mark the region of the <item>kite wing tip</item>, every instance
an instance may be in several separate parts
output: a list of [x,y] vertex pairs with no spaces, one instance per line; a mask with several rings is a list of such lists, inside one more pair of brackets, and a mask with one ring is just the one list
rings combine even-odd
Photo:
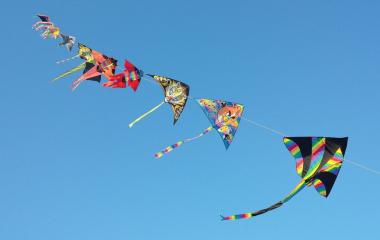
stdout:
[[221,221],[225,221],[227,219],[222,215],[220,215],[221,219]]
[[132,122],[131,124],[128,125],[129,128],[132,128],[133,126]]

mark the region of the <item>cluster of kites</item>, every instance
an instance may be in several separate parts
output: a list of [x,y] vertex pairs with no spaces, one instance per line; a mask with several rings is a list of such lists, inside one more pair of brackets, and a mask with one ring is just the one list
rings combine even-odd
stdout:
[[[89,81],[101,82],[103,76],[107,82],[102,84],[103,87],[120,88],[130,87],[136,92],[141,81],[145,76],[150,78],[161,86],[165,97],[161,103],[129,124],[131,127],[166,103],[171,106],[174,117],[174,124],[178,121],[189,99],[197,102],[210,122],[210,126],[197,136],[180,141],[155,154],[155,158],[160,158],[187,142],[195,140],[214,130],[219,133],[226,149],[228,149],[233,140],[239,126],[245,106],[239,103],[222,100],[202,99],[194,99],[189,96],[190,88],[186,83],[167,77],[151,74],[146,74],[127,60],[124,61],[124,69],[119,71],[117,60],[91,48],[82,43],[76,43],[76,38],[72,36],[63,34],[59,28],[53,24],[47,15],[36,15],[41,19],[32,26],[37,31],[41,31],[41,37],[45,39],[50,38],[56,39],[61,38],[60,46],[65,46],[70,52],[77,45],[77,54],[72,57],[61,62],[79,58],[84,62],[53,79],[54,81],[70,75],[78,71],[83,70],[81,75],[72,82],[71,87],[72,91],[78,88],[80,84]],[[320,137],[284,137],[283,141],[286,147],[295,159],[297,173],[302,179],[296,186],[285,198],[266,208],[258,211],[228,216],[222,216],[222,220],[233,220],[250,218],[268,212],[281,206],[288,201],[305,187],[313,185],[319,194],[326,198],[330,193],[341,168],[347,145],[348,138]]]

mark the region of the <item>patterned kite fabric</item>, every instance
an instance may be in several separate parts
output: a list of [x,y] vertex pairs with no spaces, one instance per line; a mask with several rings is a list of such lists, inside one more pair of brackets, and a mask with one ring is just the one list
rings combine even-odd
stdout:
[[214,127],[210,126],[203,131],[203,132],[196,136],[192,138],[184,139],[186,140],[178,141],[178,142],[167,147],[163,150],[159,152],[158,152],[154,155],[156,158],[160,158],[177,148],[184,144],[185,143],[190,142],[199,138],[200,138],[208,133],[214,129],[212,128]]
[[222,139],[226,149],[228,149],[233,140],[239,126],[240,121],[244,110],[244,105],[233,102],[226,101],[222,100],[202,99],[198,99],[196,100],[214,128],[217,130],[219,134]]
[[323,196],[326,197],[327,193],[324,185],[322,181],[318,179],[316,179],[313,184],[318,193]]
[[298,174],[298,175],[302,177],[303,165],[303,158],[299,147],[295,142],[288,138],[284,138],[284,143],[287,148],[296,161],[296,170]]
[[321,166],[325,151],[326,142],[326,138],[322,137],[312,137],[311,139],[312,145],[311,160],[307,174],[305,174],[304,178],[306,178],[306,179],[312,176],[318,171]]
[[322,167],[320,171],[323,172],[329,172],[335,175],[338,175],[340,169],[343,161],[343,157],[342,150],[339,148],[333,157]]

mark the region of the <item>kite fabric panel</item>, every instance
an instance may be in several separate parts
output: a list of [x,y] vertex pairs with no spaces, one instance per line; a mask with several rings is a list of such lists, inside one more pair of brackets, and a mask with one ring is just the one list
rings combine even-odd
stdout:
[[190,88],[188,85],[180,81],[171,78],[155,75],[154,75],[146,74],[151,77],[159,83],[162,88],[164,92],[165,97],[164,101],[172,106],[173,116],[174,114],[174,120],[173,124],[175,124],[178,120],[180,116],[184,109],[188,99]]
[[59,42],[59,46],[64,46],[70,51],[71,51],[75,43],[76,38],[75,37],[62,34],[60,34],[61,37],[63,41],[60,44]]
[[296,172],[303,178],[300,182],[284,199],[269,207],[258,211],[222,217],[222,220],[233,220],[250,218],[268,212],[281,206],[288,201],[305,187],[313,185],[317,191],[321,196],[328,197],[331,191],[342,165],[347,145],[348,139],[347,137],[342,138],[322,137],[285,137],[283,140],[285,145],[296,161]]
[[201,99],[197,99],[197,101],[201,107],[203,111],[211,123],[213,127],[217,130],[223,141],[226,149],[228,149],[233,140],[239,126],[240,121],[244,110],[244,105],[227,101],[221,100]]
[[111,57],[109,57],[99,52],[92,49],[87,48],[86,46],[82,45],[82,50],[80,47],[79,51],[80,57],[86,60],[86,66],[84,70],[82,75],[72,83],[71,88],[73,92],[83,81],[88,80],[99,82],[101,81],[101,75],[104,75],[108,79],[114,76],[115,71],[117,66],[117,60]]
[[146,74],[156,80],[162,88],[164,92],[164,99],[161,103],[139,117],[129,124],[130,129],[132,126],[159,108],[165,103],[170,104],[172,108],[174,120],[174,124],[177,122],[181,114],[184,109],[186,104],[189,97],[189,89],[190,89],[188,85],[180,81],[171,78],[159,76],[158,75]]
[[143,71],[139,69],[130,62],[126,60],[125,61],[124,67],[125,67],[124,73],[129,86],[135,91],[137,91],[137,87],[138,88],[142,78],[144,76],[144,72]]
[[109,81],[103,84],[104,87],[121,88],[126,88],[126,83],[135,91],[136,91],[144,74],[143,71],[135,67],[132,63],[127,60],[125,60],[124,65],[125,68],[123,72],[112,76],[110,76]]

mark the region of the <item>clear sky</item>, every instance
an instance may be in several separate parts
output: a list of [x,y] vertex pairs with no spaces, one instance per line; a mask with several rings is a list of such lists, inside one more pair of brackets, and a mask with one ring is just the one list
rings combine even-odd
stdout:
[[196,102],[190,102],[176,125],[172,127],[172,112],[167,104],[130,130],[127,123],[163,100],[161,87],[143,81],[137,93],[129,89],[106,89],[92,82],[85,82],[73,94],[68,87],[77,74],[53,84],[49,83],[51,79],[80,62],[79,60],[57,65],[55,61],[72,56],[65,48],[57,46],[58,41],[41,39],[30,27],[37,20],[35,13],[46,13],[65,33],[76,36],[79,41],[121,61],[126,57],[145,71],[179,79],[190,85],[192,97],[218,98],[245,104],[245,117],[279,130],[291,136],[349,136],[346,158],[380,170],[379,150],[380,52],[379,12],[380,1],[247,1],[173,1],[165,0],[87,1],[66,0],[62,1],[5,1],[1,7],[1,68],[3,73],[0,88],[0,240],[109,240],[278,239],[379,239],[380,205],[380,177],[345,162],[329,199],[321,198],[313,188],[305,189],[283,207],[254,219],[237,221],[220,221],[219,214],[226,215],[256,210],[269,206],[284,197],[299,181],[293,158],[284,146],[281,137],[243,121],[229,150],[225,151],[223,144],[216,132],[188,144],[159,160],[152,157],[155,152],[180,139],[194,136],[210,124]]

